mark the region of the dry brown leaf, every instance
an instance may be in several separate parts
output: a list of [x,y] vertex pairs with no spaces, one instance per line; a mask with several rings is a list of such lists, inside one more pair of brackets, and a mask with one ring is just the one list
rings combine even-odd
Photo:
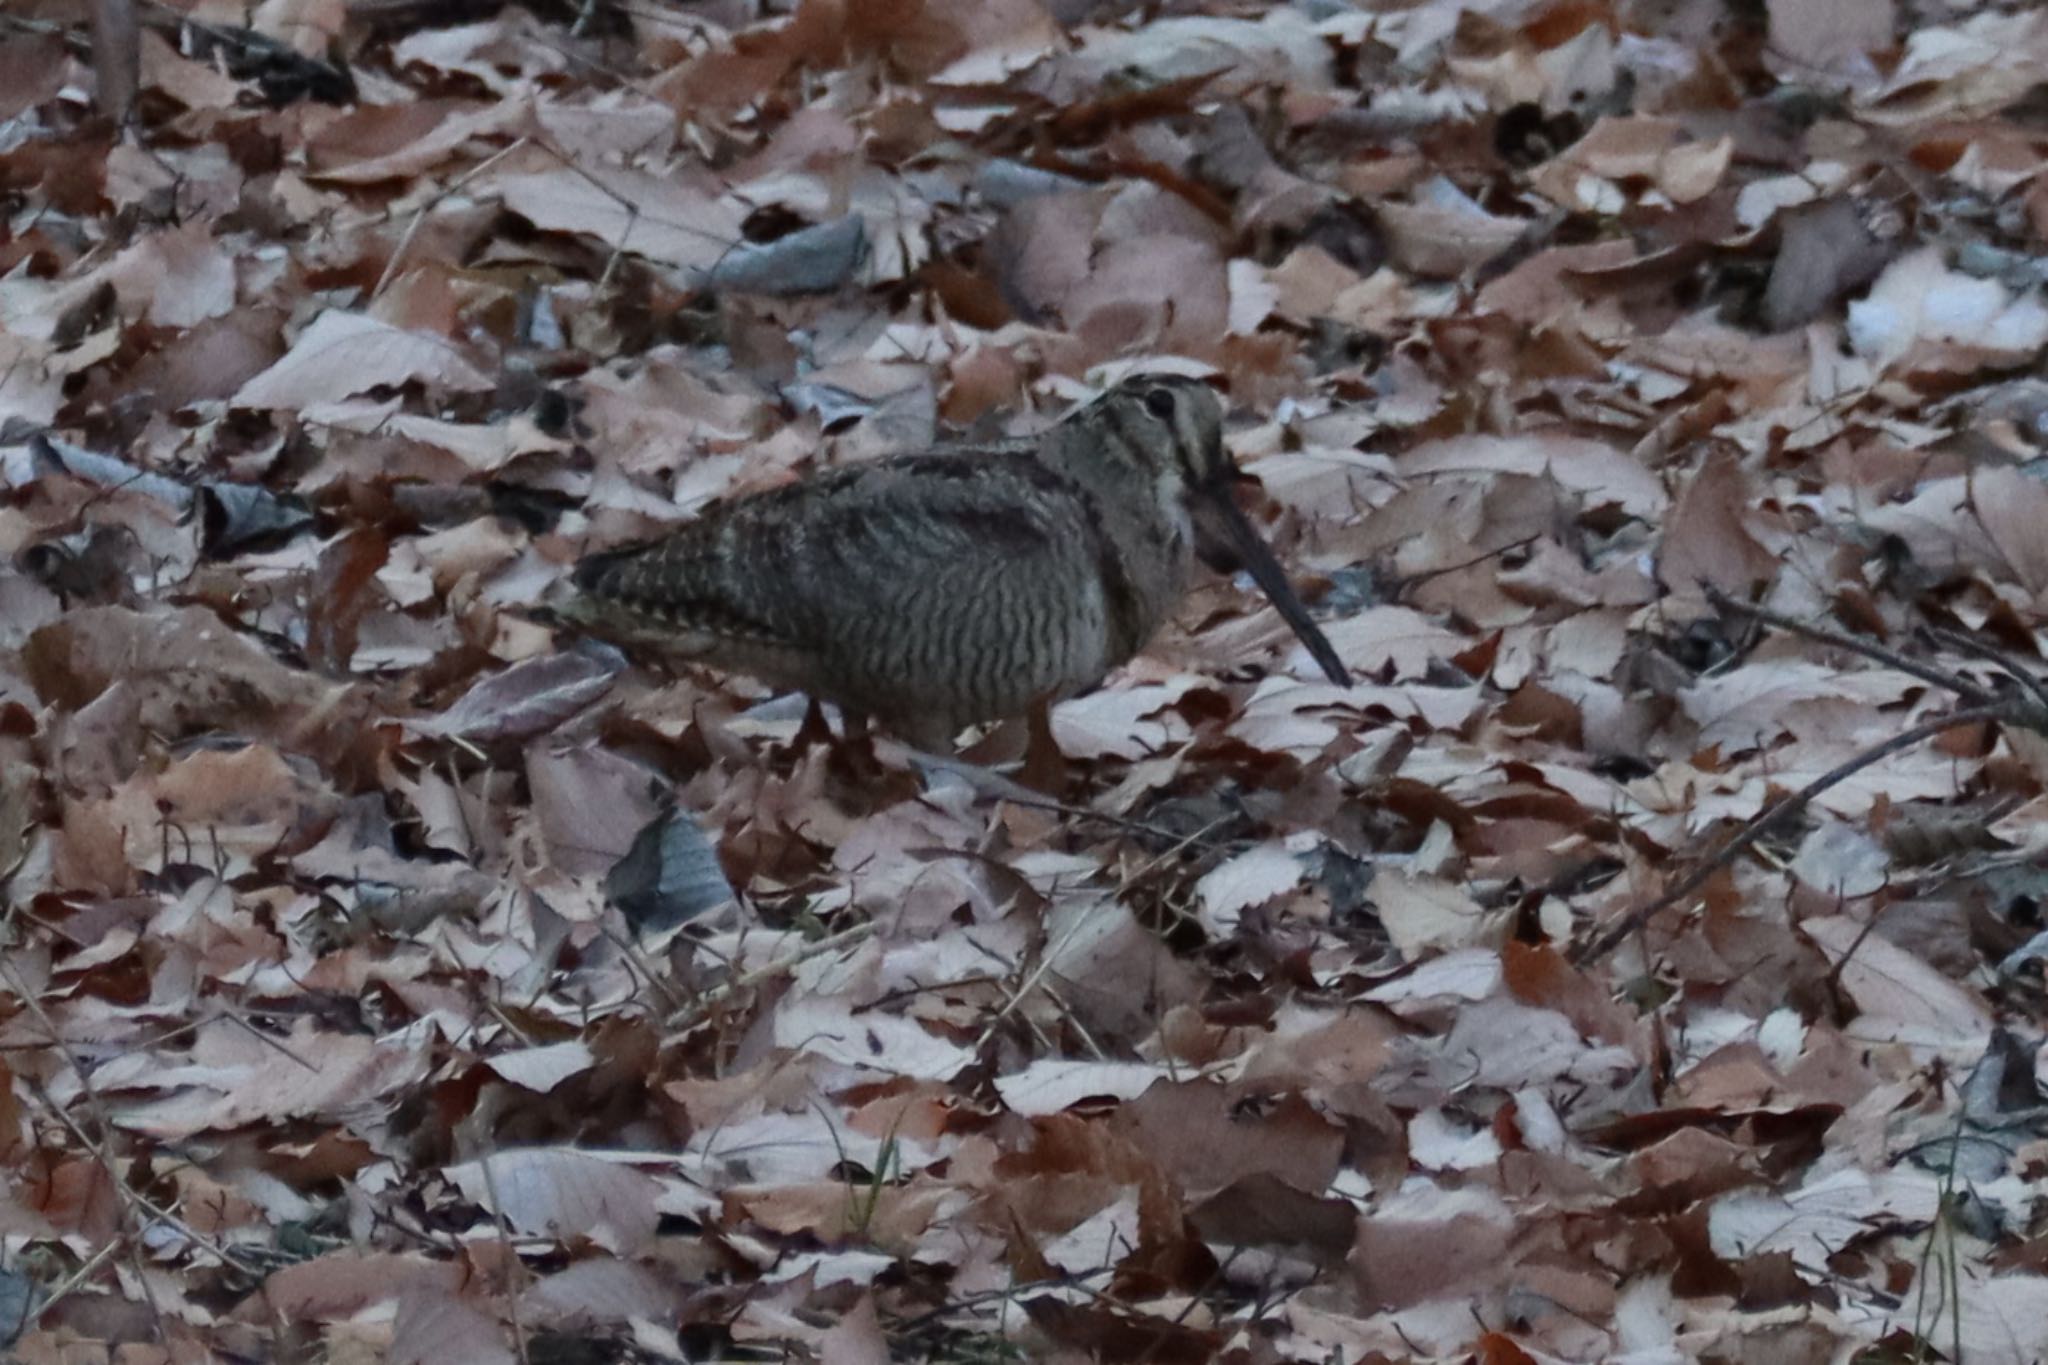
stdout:
[[226,1022],[205,1024],[198,1030],[189,1061],[174,1066],[138,1054],[131,1058],[137,1065],[101,1077],[102,1090],[113,1092],[136,1088],[145,1095],[163,1091],[160,1098],[132,1098],[112,1105],[111,1118],[120,1127],[161,1139],[181,1140],[203,1132],[232,1130],[247,1124],[298,1119],[336,1119],[418,1081],[425,1074],[428,1058],[401,1040],[385,1043],[363,1037],[322,1032],[303,1022],[281,1039],[260,1038]]
[[[2017,377],[2048,343],[2036,251],[2048,210],[2029,121],[2048,25],[2027,5],[1898,16],[1884,0],[1771,0],[1745,29],[1715,0],[1524,8],[1310,5],[1231,14],[1063,3],[694,5],[688,25],[512,6],[449,27],[330,0],[269,0],[142,33],[140,139],[78,116],[84,10],[46,3],[0,50],[0,795],[11,1011],[0,1022],[0,1166],[17,1240],[63,1238],[83,1262],[146,1233],[147,1253],[56,1295],[15,1353],[100,1359],[173,1333],[195,1357],[515,1361],[576,1345],[678,1360],[715,1336],[758,1355],[884,1361],[985,1341],[1077,1360],[1335,1359],[1842,1359],[1944,1332],[1914,1312],[1946,1175],[1899,1156],[2033,1097],[2025,991],[2030,947],[2023,853],[2038,841],[2033,740],[1977,726],[1865,768],[1601,963],[1572,966],[1569,946],[1649,900],[1765,806],[1953,703],[1941,688],[1786,631],[1735,638],[1694,597],[1702,582],[1915,653],[1932,618],[2025,659],[2048,636],[2040,385]],[[1205,573],[1144,653],[1056,711],[1059,799],[1028,801],[803,724],[801,698],[714,671],[592,673],[531,612],[580,554],[671,527],[718,498],[941,440],[1026,437],[1105,384],[1152,368],[1202,378],[1228,399],[1227,446],[1270,497],[1261,529],[1359,680],[1331,687],[1245,583]],[[1961,1147],[1984,1217],[1932,1280],[1967,1359],[2039,1355],[2040,1276],[2013,1252],[2041,1145]],[[1888,835],[1965,816],[2004,793],[1999,850],[1964,843],[1895,897]],[[720,895],[681,931],[635,918],[661,891],[670,834]],[[306,1236],[332,1249],[251,1289],[244,1251]],[[220,517],[223,493],[297,518],[267,531]],[[1001,766],[1017,727],[997,727],[974,756]],[[118,1142],[63,1122],[100,1104]]]
[[1768,581],[1779,568],[1779,559],[1752,533],[1753,499],[1749,483],[1737,461],[1725,456],[1710,461],[1679,495],[1667,514],[1657,573],[1665,586],[1682,597],[1695,597],[1708,587],[1747,601],[1758,583]]

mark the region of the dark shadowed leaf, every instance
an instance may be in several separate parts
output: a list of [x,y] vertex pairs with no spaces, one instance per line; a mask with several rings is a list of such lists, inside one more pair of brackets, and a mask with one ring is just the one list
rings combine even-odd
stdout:
[[203,550],[213,558],[228,558],[245,551],[272,548],[312,527],[314,518],[311,509],[296,497],[280,496],[259,485],[219,482],[201,484],[199,492]]
[[35,1281],[13,1270],[0,1269],[0,1347],[11,1347],[19,1338],[29,1319],[36,1297]]
[[835,221],[796,231],[767,244],[743,244],[730,249],[705,275],[703,284],[712,289],[775,296],[821,293],[836,289],[850,279],[867,250],[865,225],[859,216],[849,215]]
[[606,893],[641,933],[652,933],[674,928],[732,901],[735,895],[718,859],[717,850],[688,811],[672,808],[639,830],[629,851],[615,863],[605,878]]
[[1904,239],[1895,233],[1888,237],[1872,232],[1869,213],[1852,197],[1842,195],[1781,213],[1782,243],[1764,297],[1764,325],[1773,332],[1802,325],[1816,318],[1844,294],[1870,282],[1901,247]]

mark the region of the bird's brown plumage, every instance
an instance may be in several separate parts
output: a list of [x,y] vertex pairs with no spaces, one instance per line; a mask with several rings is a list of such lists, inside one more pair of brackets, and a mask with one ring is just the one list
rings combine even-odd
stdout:
[[1085,690],[1142,648],[1186,591],[1198,537],[1207,556],[1245,561],[1334,681],[1349,680],[1230,496],[1235,471],[1221,440],[1221,408],[1210,389],[1185,377],[1143,376],[1121,384],[1033,441],[894,458],[823,472],[775,489],[714,504],[701,517],[657,539],[588,556],[578,564],[563,617],[600,635],[665,656],[748,673],[869,715],[929,748],[967,726]]

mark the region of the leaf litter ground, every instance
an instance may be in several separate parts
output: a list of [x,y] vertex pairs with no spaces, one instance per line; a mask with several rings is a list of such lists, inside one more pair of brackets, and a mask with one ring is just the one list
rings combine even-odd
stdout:
[[[1995,695],[2003,662],[2040,666],[2047,517],[2040,88],[2048,20],[2027,6],[1890,0],[1502,5],[660,4],[511,7],[326,3],[141,8],[134,132],[92,115],[83,3],[33,0],[0,17],[0,850],[8,936],[0,970],[0,1330],[20,1361],[374,1360],[2036,1360],[2048,1355],[2042,737],[2019,723],[1958,726],[1835,784],[1605,956],[1573,961],[1770,804],[1954,704],[1914,660]],[[1137,366],[1217,376],[1268,527],[1360,685],[1331,688],[1244,584],[1206,580],[1147,654],[1051,718],[1066,776],[1053,800],[943,770],[848,771],[789,699],[710,673],[663,677],[555,635],[529,611],[582,550],[657,531],[719,497],[949,435],[1026,434]],[[1715,605],[1715,594],[1886,647],[1889,661]],[[1008,726],[974,754],[1019,757]]]

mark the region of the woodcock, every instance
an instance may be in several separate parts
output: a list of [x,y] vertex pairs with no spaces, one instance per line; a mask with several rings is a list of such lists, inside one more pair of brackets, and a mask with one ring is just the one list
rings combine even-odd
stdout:
[[1242,476],[1222,442],[1222,405],[1207,385],[1178,375],[1129,378],[1033,440],[898,457],[820,472],[783,486],[713,504],[703,516],[657,539],[591,555],[578,563],[561,617],[596,634],[664,657],[739,671],[873,718],[921,747],[939,749],[966,727],[1085,691],[1139,651],[1179,604],[1198,556],[1220,572],[1246,568],[1332,681],[1348,686],[1347,672],[1232,494]]

